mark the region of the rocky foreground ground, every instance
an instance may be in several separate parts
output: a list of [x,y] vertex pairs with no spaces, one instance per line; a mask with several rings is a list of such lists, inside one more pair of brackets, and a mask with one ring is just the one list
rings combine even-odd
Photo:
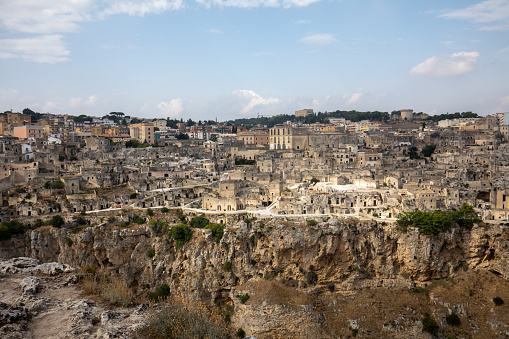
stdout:
[[38,260],[23,257],[9,260],[0,260],[0,337],[12,339],[69,338],[130,338],[133,331],[142,324],[148,307],[144,304],[129,308],[112,308],[107,306],[102,302],[83,297],[83,292],[77,284],[78,278],[71,267],[57,263],[49,263],[40,265]]
[[[230,312],[232,335],[239,329],[258,338],[371,338],[432,338],[432,334],[422,330],[427,316],[436,322],[436,336],[446,338],[509,338],[509,231],[505,226],[480,225],[470,229],[454,229],[433,237],[424,236],[414,229],[404,233],[393,226],[373,223],[329,222],[312,227],[275,221],[258,221],[251,224],[241,223],[227,230],[218,243],[208,230],[195,229],[191,240],[179,248],[166,234],[158,232],[147,226],[131,229],[87,227],[74,234],[65,229],[42,228],[3,242],[0,247],[0,255],[7,259],[0,262],[0,338],[132,338],[132,331],[142,325],[150,311],[144,304],[126,308],[106,306],[102,301],[84,297],[77,282],[77,273],[68,266],[51,262],[56,261],[76,267],[93,267],[117,276],[128,285],[139,300],[162,284],[168,284],[172,294]],[[34,257],[45,263],[19,256]],[[505,302],[497,305],[496,297]],[[451,322],[452,313],[458,318]]]

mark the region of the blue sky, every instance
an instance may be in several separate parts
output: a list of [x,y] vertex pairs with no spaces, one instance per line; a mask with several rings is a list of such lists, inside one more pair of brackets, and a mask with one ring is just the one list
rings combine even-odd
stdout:
[[36,111],[75,115],[84,114],[102,116],[112,111],[121,111],[133,116],[157,118],[229,119],[292,113],[297,109],[312,108],[316,111],[351,110],[376,110],[389,111],[406,108],[433,114],[461,111],[473,111],[483,115],[509,110],[509,0],[461,1],[353,0],[75,0],[0,0],[0,111],[12,109],[16,112],[28,107]]

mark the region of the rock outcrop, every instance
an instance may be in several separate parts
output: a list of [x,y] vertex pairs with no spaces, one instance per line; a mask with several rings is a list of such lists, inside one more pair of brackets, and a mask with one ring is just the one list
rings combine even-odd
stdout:
[[[329,305],[322,297],[330,294],[337,306],[346,302],[348,298],[384,290],[398,291],[424,287],[442,279],[460,279],[467,271],[484,270],[505,284],[509,278],[509,232],[506,226],[475,226],[471,229],[456,228],[434,237],[423,236],[415,228],[403,233],[393,225],[373,222],[338,222],[322,223],[312,227],[297,223],[264,220],[241,224],[226,230],[219,244],[215,242],[210,230],[194,229],[193,238],[179,250],[169,235],[155,232],[148,226],[132,229],[110,229],[105,226],[86,228],[75,234],[67,229],[46,228],[29,232],[23,240],[16,238],[3,242],[1,256],[20,252],[19,247],[10,249],[10,245],[24,243],[23,255],[46,262],[60,262],[75,267],[93,266],[120,276],[139,296],[161,284],[169,284],[172,293],[211,304],[230,304],[235,306],[234,325],[245,329],[259,338],[276,333],[285,333],[291,336],[297,333],[320,334],[332,317],[328,313],[335,305]],[[405,326],[412,328],[422,327],[417,316],[410,322],[396,319],[382,328],[388,333],[397,334]],[[278,290],[289,297],[274,303],[274,297],[264,297],[267,289]],[[359,324],[364,322],[363,317],[353,319],[346,328],[362,330]],[[253,297],[245,305],[237,297],[246,292]],[[288,322],[290,315],[301,320]],[[64,266],[58,269],[65,272],[69,267]]]

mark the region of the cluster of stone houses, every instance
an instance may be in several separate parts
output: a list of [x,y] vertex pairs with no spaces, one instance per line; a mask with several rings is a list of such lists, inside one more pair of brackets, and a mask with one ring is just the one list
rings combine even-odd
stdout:
[[[269,128],[261,126],[232,135],[232,128],[203,126],[193,130],[180,125],[178,132],[196,134],[187,141],[168,137],[157,146],[155,133],[166,127],[153,121],[130,125],[126,139],[82,131],[52,130],[63,134],[54,136],[29,132],[27,137],[17,137],[13,134],[0,136],[0,190],[2,194],[1,220],[15,217],[38,218],[56,212],[70,216],[83,211],[119,210],[163,207],[188,209],[195,212],[223,214],[271,212],[267,215],[291,218],[352,218],[394,218],[403,211],[459,208],[464,202],[474,206],[485,221],[509,222],[509,146],[504,114],[446,122],[414,122],[405,110],[406,119],[375,124],[377,128],[363,128],[374,124],[359,124],[360,128],[352,128],[353,124],[340,118],[328,124],[307,125],[287,123]],[[141,148],[127,148],[124,140],[133,138],[155,145]],[[17,118],[25,128],[33,125],[21,115],[10,114],[5,123]],[[71,129],[71,123],[57,115],[52,121]],[[421,149],[431,145],[436,147],[430,157],[424,155]],[[212,139],[208,129],[222,132]],[[61,142],[48,142],[54,137]]]

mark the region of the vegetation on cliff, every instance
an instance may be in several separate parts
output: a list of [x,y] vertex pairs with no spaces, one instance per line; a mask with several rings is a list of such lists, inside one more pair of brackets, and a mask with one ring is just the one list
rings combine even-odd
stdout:
[[409,226],[417,227],[421,233],[432,236],[440,233],[449,230],[454,223],[461,227],[468,228],[472,228],[474,223],[479,223],[481,220],[471,205],[464,203],[459,211],[444,211],[436,210],[432,212],[424,212],[420,211],[406,212],[401,213],[398,217],[397,223],[401,230],[406,231]]

